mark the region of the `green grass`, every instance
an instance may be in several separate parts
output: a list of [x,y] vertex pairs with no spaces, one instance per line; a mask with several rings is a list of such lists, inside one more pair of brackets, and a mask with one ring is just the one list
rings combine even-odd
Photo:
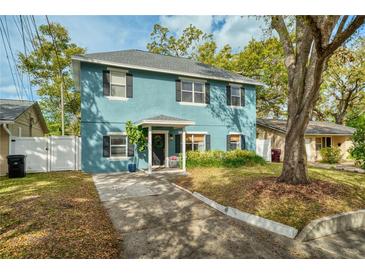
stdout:
[[326,216],[365,208],[365,174],[360,174],[341,171],[309,168],[309,175],[311,179],[311,183],[307,185],[294,185],[274,182],[276,178],[280,173],[282,164],[268,164],[266,165],[249,166],[237,168],[189,168],[189,177],[179,177],[176,183],[190,190],[198,192],[226,206],[234,207],[247,212],[301,229],[312,220]]
[[29,174],[24,178],[9,179],[5,177],[0,177],[0,258],[114,258],[118,256],[118,242],[117,235],[99,199],[90,175],[79,172],[54,172],[50,173]]

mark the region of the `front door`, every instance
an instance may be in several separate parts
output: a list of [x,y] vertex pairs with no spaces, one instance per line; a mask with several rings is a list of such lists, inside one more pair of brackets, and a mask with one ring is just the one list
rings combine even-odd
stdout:
[[152,165],[157,166],[161,166],[165,164],[165,135],[163,134],[153,134],[152,137]]

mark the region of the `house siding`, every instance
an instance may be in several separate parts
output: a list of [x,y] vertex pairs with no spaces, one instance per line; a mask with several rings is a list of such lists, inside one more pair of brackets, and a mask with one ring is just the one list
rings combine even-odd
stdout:
[[[36,111],[35,110],[34,106],[32,106],[19,116],[15,121],[15,123],[11,124],[8,125],[9,131],[11,132],[12,136],[19,136],[19,129],[21,129],[21,137],[40,137],[44,136],[45,133],[40,122]],[[31,117],[32,118],[33,118],[33,123],[31,131],[29,125]]]
[[[316,138],[328,137],[332,137],[332,143],[334,147],[339,147],[341,151],[342,156],[342,160],[345,160],[349,158],[349,150],[353,145],[352,141],[350,136],[321,135],[305,135],[305,139],[306,149],[311,150],[307,154],[307,160],[311,162],[319,161],[322,159],[319,151],[316,151],[316,141],[315,143]],[[259,125],[257,127],[257,139],[267,139],[271,140],[271,145],[272,149],[281,149],[281,154],[280,161],[283,161],[284,157],[285,139],[285,134]]]
[[[103,96],[102,72],[108,67],[100,65],[85,63],[81,63],[81,131],[83,148],[82,149],[82,169],[87,172],[106,172],[126,170],[128,163],[132,162],[132,158],[126,161],[117,161],[102,157],[102,136],[110,132],[125,131],[125,124],[129,119],[133,122],[162,114],[194,121],[196,125],[186,127],[186,131],[204,131],[211,135],[211,150],[226,150],[226,136],[231,132],[240,132],[246,136],[247,149],[255,151],[256,127],[256,100],[255,87],[251,85],[245,85],[245,97],[246,105],[242,108],[233,108],[226,105],[226,86],[229,82],[210,81],[210,104],[206,106],[199,106],[183,105],[176,101],[176,85],[175,81],[180,75],[158,73],[127,69],[133,76],[133,97],[126,101],[116,100],[111,100]],[[147,168],[147,153],[138,153],[136,161],[139,168]],[[169,155],[174,154],[175,147],[174,140],[169,140]],[[178,131],[171,129],[169,134],[175,135]]]

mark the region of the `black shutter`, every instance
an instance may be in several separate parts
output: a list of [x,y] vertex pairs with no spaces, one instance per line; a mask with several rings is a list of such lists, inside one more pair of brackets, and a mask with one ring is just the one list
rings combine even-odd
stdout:
[[103,73],[103,95],[106,96],[110,96],[110,71],[104,70]]
[[133,98],[133,75],[129,73],[127,73],[126,76],[126,97],[129,98]]
[[210,85],[209,83],[205,83],[205,102],[206,104],[210,104]]
[[246,146],[245,135],[241,135],[241,141],[240,139],[241,143],[241,150],[245,150],[246,148]]
[[230,145],[230,135],[227,135],[226,144],[227,147],[226,150],[229,151],[231,150]]
[[226,90],[227,104],[229,107],[231,104],[231,88],[230,86],[226,86]]
[[180,153],[181,151],[181,135],[179,134],[177,135],[175,135],[175,153]]
[[110,157],[110,136],[103,136],[103,157]]
[[245,105],[245,89],[243,88],[239,89],[241,90],[241,106],[244,107]]
[[177,102],[181,102],[181,80],[176,80],[176,100]]
[[206,145],[205,143],[206,151],[209,151],[211,148],[211,139],[210,137],[212,136],[208,135],[205,135],[205,139]]
[[128,157],[133,157],[134,155],[135,145],[129,142],[129,138],[128,141]]

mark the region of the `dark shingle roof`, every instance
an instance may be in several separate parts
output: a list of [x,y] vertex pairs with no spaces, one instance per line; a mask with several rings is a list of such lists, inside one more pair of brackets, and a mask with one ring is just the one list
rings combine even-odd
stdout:
[[[306,130],[305,135],[324,135],[326,134],[331,135],[352,135],[356,129],[353,128],[329,122],[315,121],[310,121]],[[257,124],[261,126],[266,127],[285,133],[286,131],[286,126],[287,120],[267,119],[257,119]]]
[[34,104],[34,102],[21,100],[0,99],[0,121],[15,121],[17,117],[18,117],[25,111]]
[[128,68],[128,65],[142,67],[152,69],[169,71],[174,74],[191,74],[202,77],[215,79],[215,78],[223,80],[240,82],[255,85],[264,85],[257,81],[240,75],[236,73],[231,72],[205,64],[186,58],[167,56],[139,50],[121,50],[123,51],[118,51],[94,53],[76,56],[72,57],[76,60],[82,59],[82,61],[90,61],[95,60],[124,65]]

